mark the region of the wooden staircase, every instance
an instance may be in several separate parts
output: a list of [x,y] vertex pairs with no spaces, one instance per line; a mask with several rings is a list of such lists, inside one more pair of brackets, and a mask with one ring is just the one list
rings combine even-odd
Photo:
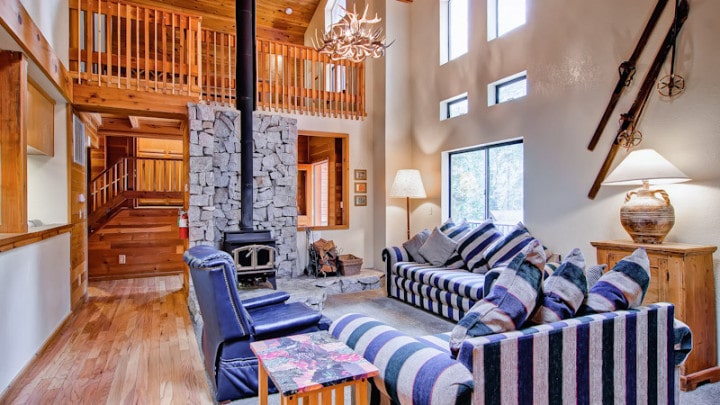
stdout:
[[90,195],[88,221],[89,235],[100,229],[123,208],[136,208],[150,201],[156,205],[181,207],[183,195],[182,187],[183,167],[181,159],[124,157],[92,179],[88,187]]
[[124,157],[91,180],[88,188],[90,197],[88,203],[88,278],[94,279],[124,278],[172,274],[182,272],[184,268],[182,259],[185,243],[179,236],[177,223],[178,209],[182,208],[183,196],[183,159]]

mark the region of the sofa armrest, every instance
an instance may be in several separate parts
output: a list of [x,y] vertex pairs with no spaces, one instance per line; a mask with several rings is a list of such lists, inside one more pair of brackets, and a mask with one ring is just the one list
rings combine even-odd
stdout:
[[331,335],[344,342],[356,352],[375,365],[379,370],[379,374],[374,381],[375,385],[380,392],[395,403],[406,404],[433,404],[444,405],[453,403],[451,399],[457,404],[470,404],[473,384],[473,379],[468,369],[450,357],[448,352],[440,350],[427,342],[411,337],[375,319],[359,314],[347,314],[333,322],[330,328]]
[[472,351],[471,365],[475,383],[472,403],[561,403],[564,397],[577,398],[577,403],[602,403],[633,402],[642,398],[639,402],[671,403],[679,388],[674,373],[675,365],[674,330],[673,325],[674,307],[666,302],[630,310],[596,314],[530,327],[523,330],[467,339],[461,348],[458,361],[467,361],[468,350]]
[[674,319],[673,331],[675,355],[674,359],[676,367],[683,364],[692,350],[692,334],[688,325],[679,320]]
[[282,291],[277,291],[264,295],[241,300],[243,306],[248,310],[275,304],[282,303],[288,300],[290,296],[289,293]]

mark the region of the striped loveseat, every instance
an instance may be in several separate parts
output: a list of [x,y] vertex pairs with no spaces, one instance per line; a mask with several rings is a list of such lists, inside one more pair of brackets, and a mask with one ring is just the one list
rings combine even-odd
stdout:
[[583,316],[558,322],[530,327],[522,330],[468,339],[463,342],[457,360],[451,359],[448,347],[449,333],[423,337],[407,336],[396,329],[364,315],[348,314],[336,320],[330,328],[331,333],[377,366],[381,372],[374,382],[375,403],[434,404],[470,403],[475,404],[554,404],[567,403],[590,404],[674,404],[679,399],[677,366],[683,362],[691,347],[689,329],[673,319],[673,304],[659,303],[628,310]]
[[393,246],[383,249],[382,256],[386,266],[386,287],[388,296],[437,314],[454,321],[460,320],[473,305],[484,297],[483,289],[486,275],[470,272],[466,269],[450,269],[443,266],[435,266],[413,262],[407,250],[401,246]]

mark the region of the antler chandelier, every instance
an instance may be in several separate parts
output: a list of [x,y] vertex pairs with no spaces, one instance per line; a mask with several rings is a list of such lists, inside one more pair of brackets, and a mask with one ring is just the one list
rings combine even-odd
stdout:
[[367,19],[368,5],[366,5],[363,15],[359,18],[355,5],[352,12],[345,10],[346,14],[338,23],[332,24],[326,33],[320,38],[313,39],[313,46],[320,53],[328,54],[333,61],[346,59],[358,63],[363,61],[368,57],[378,58],[384,55],[386,50],[392,43],[386,45],[382,27],[374,25],[382,20],[376,15],[371,19]]

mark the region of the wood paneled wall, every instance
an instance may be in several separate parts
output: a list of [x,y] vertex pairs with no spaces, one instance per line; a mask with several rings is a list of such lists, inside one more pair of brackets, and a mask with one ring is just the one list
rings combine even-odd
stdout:
[[68,120],[67,153],[70,189],[70,213],[69,218],[72,225],[70,259],[71,263],[70,276],[71,307],[75,309],[85,302],[87,295],[88,278],[87,269],[88,264],[87,255],[87,173],[85,165],[81,165],[73,162],[73,115],[70,107],[68,110]]
[[[127,278],[131,277],[181,273],[185,270],[182,255],[185,248],[184,240],[178,238],[177,209],[127,209],[121,211],[102,228],[89,237],[89,278],[94,279]],[[125,255],[125,264],[119,264],[119,255]]]

